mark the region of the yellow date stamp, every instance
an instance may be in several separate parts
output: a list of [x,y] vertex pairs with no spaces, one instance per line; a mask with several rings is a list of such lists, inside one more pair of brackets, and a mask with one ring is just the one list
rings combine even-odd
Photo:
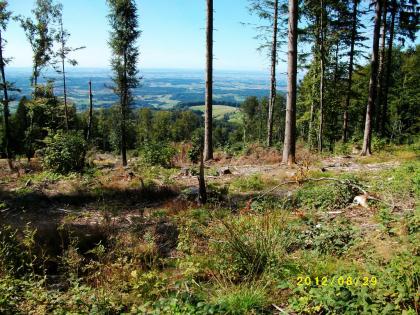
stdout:
[[375,287],[378,283],[378,279],[374,276],[364,276],[360,277],[356,276],[345,275],[343,276],[317,276],[313,277],[309,276],[298,276],[295,280],[297,286],[300,287],[325,286],[337,286],[342,287],[346,286],[348,287],[352,286],[357,287]]

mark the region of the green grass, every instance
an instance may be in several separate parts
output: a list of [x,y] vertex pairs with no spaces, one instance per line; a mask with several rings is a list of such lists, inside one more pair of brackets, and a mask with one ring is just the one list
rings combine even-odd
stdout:
[[[213,105],[213,118],[216,119],[223,119],[224,115],[229,114],[233,114],[238,112],[239,110],[238,108],[230,106],[222,105]],[[205,106],[203,105],[199,106],[194,106],[190,107],[191,110],[203,112],[203,114],[205,110]]]

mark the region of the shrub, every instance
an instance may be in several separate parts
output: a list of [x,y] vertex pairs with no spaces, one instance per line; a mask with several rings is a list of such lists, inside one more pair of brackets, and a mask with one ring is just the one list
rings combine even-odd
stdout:
[[220,232],[220,242],[215,243],[216,249],[226,266],[219,265],[223,269],[225,266],[228,272],[233,272],[233,277],[237,276],[245,278],[253,278],[259,275],[266,270],[272,267],[276,267],[284,261],[286,251],[292,239],[291,232],[287,227],[284,216],[272,213],[262,215],[245,216],[229,221],[222,218],[223,228]]
[[172,161],[177,151],[171,145],[167,143],[146,142],[141,150],[141,154],[143,158],[146,163],[152,165],[156,165],[168,168],[172,166]]
[[220,305],[222,307],[226,314],[250,314],[261,313],[269,302],[269,298],[266,292],[263,287],[256,285],[245,285],[229,286],[218,291],[214,301],[216,305]]
[[45,149],[43,151],[43,166],[50,170],[62,174],[66,174],[72,171],[79,171],[83,169],[85,160],[86,147],[86,143],[82,135],[77,132],[67,132],[67,133],[59,131],[55,134],[47,137],[44,141],[46,145]]
[[299,313],[312,314],[416,314],[416,309],[419,301],[418,292],[418,288],[420,281],[420,267],[419,257],[414,256],[409,253],[401,253],[390,261],[386,267],[376,266],[371,266],[369,271],[365,273],[352,267],[338,268],[330,274],[322,274],[329,279],[343,277],[346,279],[350,277],[353,279],[376,276],[377,281],[375,286],[370,282],[370,286],[356,285],[316,285],[315,280],[308,286],[295,287],[294,292],[289,301],[292,308]]
[[307,249],[312,249],[318,251],[319,253],[326,254],[340,255],[346,252],[354,242],[357,234],[355,229],[349,221],[341,220],[335,220],[327,223],[319,223],[309,222],[308,228],[301,233],[298,237],[298,242],[301,242],[301,246]]
[[328,184],[322,185],[318,183],[307,183],[300,189],[298,191],[296,195],[296,199],[298,206],[303,207],[309,209],[313,209],[326,211],[345,207],[351,203],[356,194],[350,186],[345,184],[337,183]]

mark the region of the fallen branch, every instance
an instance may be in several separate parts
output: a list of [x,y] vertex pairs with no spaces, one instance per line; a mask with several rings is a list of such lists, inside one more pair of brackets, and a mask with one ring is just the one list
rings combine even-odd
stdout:
[[271,305],[277,310],[283,314],[289,314],[287,312],[278,306],[274,304]]

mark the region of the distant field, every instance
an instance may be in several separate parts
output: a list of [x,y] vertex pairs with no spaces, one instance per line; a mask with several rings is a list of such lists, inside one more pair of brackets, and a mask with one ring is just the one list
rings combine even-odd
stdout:
[[[235,107],[223,105],[213,105],[213,118],[218,119],[223,119],[223,118],[225,114],[229,114],[238,113],[239,111],[239,109]],[[205,109],[205,106],[203,105],[199,106],[191,106],[190,109],[193,110],[200,111],[204,113]]]

